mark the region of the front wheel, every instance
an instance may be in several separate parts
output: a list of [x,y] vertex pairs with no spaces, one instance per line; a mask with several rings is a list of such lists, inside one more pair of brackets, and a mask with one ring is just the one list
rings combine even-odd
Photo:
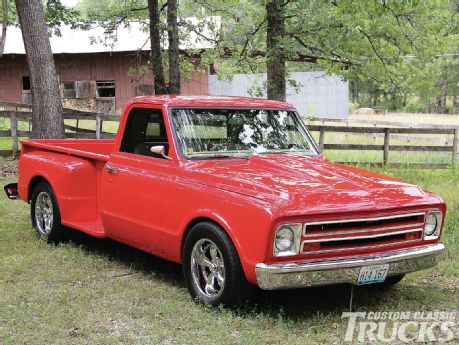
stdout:
[[40,182],[33,190],[31,201],[31,218],[33,227],[39,237],[45,239],[48,243],[61,241],[65,238],[66,232],[61,223],[61,219],[57,200],[55,196],[54,192],[49,184],[45,182]]
[[249,285],[246,279],[236,250],[230,238],[221,228],[214,224],[209,222],[203,222],[194,226],[190,231],[185,240],[182,253],[183,263],[183,272],[187,287],[192,297],[201,303],[212,306],[225,305],[229,305],[238,301],[242,295],[250,289]]

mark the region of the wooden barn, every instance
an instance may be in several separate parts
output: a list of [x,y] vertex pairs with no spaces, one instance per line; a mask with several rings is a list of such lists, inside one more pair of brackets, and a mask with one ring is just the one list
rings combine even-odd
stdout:
[[[60,84],[64,107],[110,113],[120,113],[126,102],[133,96],[153,94],[153,79],[148,67],[149,51],[148,35],[141,25],[135,23],[127,27],[120,27],[109,40],[101,27],[87,31],[77,30],[66,27],[61,27],[61,36],[52,36],[50,39]],[[19,28],[9,26],[4,54],[0,59],[0,101],[31,103],[30,92],[31,88],[22,36]],[[197,64],[189,80],[182,82],[181,89],[183,94],[208,94],[208,67]],[[209,43],[197,37],[190,37],[180,48],[191,48],[200,50],[212,48]]]

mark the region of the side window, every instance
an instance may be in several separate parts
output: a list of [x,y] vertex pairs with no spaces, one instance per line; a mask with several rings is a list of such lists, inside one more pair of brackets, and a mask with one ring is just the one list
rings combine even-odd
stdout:
[[160,158],[162,157],[151,152],[151,147],[154,146],[163,145],[167,155],[169,147],[162,111],[159,109],[135,108],[129,113],[121,146],[120,151],[140,155]]

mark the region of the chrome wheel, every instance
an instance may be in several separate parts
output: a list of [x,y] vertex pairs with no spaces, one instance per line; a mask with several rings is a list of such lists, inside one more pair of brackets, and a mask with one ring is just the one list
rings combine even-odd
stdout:
[[38,194],[35,204],[35,223],[37,230],[41,236],[48,236],[53,226],[53,204],[50,195],[46,192],[43,191]]
[[201,239],[195,243],[191,254],[191,258],[190,262],[191,266],[191,270],[194,282],[202,294],[208,297],[216,297],[220,295],[224,288],[225,282],[225,269],[222,254],[215,243],[208,239]]

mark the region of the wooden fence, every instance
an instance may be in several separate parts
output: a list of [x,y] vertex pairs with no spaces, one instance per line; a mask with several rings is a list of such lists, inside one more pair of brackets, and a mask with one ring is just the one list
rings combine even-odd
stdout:
[[[312,124],[307,125],[311,132],[318,132],[318,142],[322,150],[374,151],[383,151],[383,162],[341,162],[349,164],[367,164],[379,166],[389,166],[411,165],[423,168],[443,168],[456,165],[458,162],[459,126],[442,126],[419,124],[414,124],[409,127],[402,127],[403,124],[384,121],[376,121],[360,120],[334,125],[327,124],[336,121],[313,119]],[[17,156],[19,151],[19,137],[28,137],[31,129],[31,114],[29,105],[9,102],[0,102],[0,118],[10,118],[10,130],[0,130],[0,137],[12,137],[12,150],[0,150],[0,156]],[[119,116],[99,113],[91,113],[65,109],[63,118],[76,120],[76,126],[65,125],[66,130],[71,131],[66,133],[68,138],[113,138],[114,134],[102,130],[104,121],[119,121]],[[393,152],[430,152],[447,153],[451,155],[450,163],[434,163],[430,162],[416,163],[389,163],[389,154]],[[339,133],[377,137],[383,137],[383,144],[357,144],[335,143],[325,143],[326,133]],[[391,139],[412,138],[413,135],[442,135],[446,137],[423,137],[422,141],[443,142],[439,145],[397,145],[391,144]],[[90,120],[95,121],[95,129],[87,129],[79,127],[78,122],[82,120]],[[18,125],[19,121],[28,122],[28,130],[20,131]],[[445,139],[449,135],[452,139]]]
[[[367,127],[357,126],[356,127],[321,125],[314,124],[307,126],[311,132],[319,132],[319,145],[322,150],[340,150],[363,151],[383,151],[383,162],[341,162],[349,164],[367,164],[379,166],[393,166],[410,165],[425,168],[443,168],[456,165],[457,161],[459,137],[459,127],[439,126],[433,126],[429,128],[388,127]],[[427,162],[421,163],[389,163],[389,155],[391,151],[420,152],[446,152],[451,154],[451,164],[443,163],[431,163]],[[411,139],[413,135],[426,134],[452,135],[451,145],[390,145],[390,139],[393,134],[409,134]],[[374,136],[383,135],[383,144],[345,144],[341,143],[325,144],[325,138],[326,133],[348,133],[363,135]],[[436,138],[422,138],[421,140],[429,141]],[[439,139],[446,142],[444,139]]]
[[[12,150],[0,150],[0,156],[6,157],[10,156],[17,157],[19,153],[19,138],[29,137],[32,126],[31,106],[27,104],[8,102],[0,102],[0,118],[9,119],[10,123],[10,129],[0,130],[0,137],[12,137]],[[101,113],[86,112],[68,109],[64,109],[63,118],[66,119],[76,120],[76,125],[74,126],[67,124],[65,126],[67,138],[94,138],[98,139],[107,138],[113,138],[115,134],[102,131],[104,121],[114,121],[119,122],[120,116]],[[82,120],[86,120],[95,121],[95,129],[91,129],[81,128],[78,123]],[[20,130],[19,122],[23,122],[27,123],[27,130]]]

